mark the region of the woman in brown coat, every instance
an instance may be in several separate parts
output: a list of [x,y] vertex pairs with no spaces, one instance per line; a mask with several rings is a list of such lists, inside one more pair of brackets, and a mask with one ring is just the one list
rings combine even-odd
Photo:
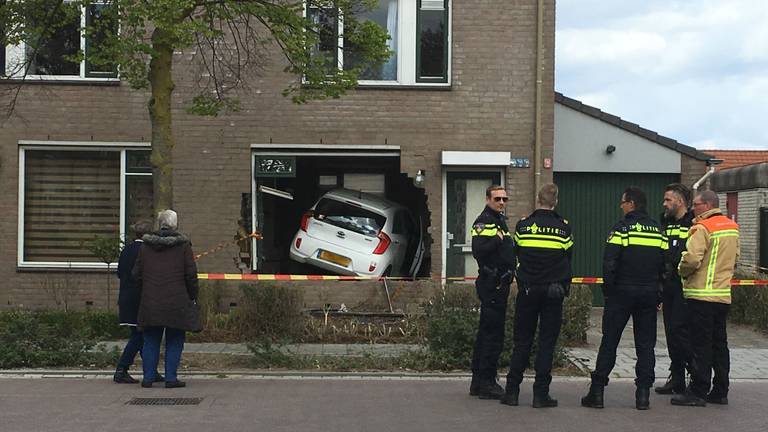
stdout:
[[177,374],[185,339],[185,332],[199,330],[198,325],[199,318],[196,303],[198,292],[197,271],[189,239],[177,231],[178,221],[176,212],[167,209],[158,214],[159,231],[143,236],[144,246],[140,251],[134,269],[134,273],[141,292],[141,298],[137,321],[144,334],[143,359],[144,376],[141,385],[150,388],[155,379],[155,372],[159,361],[160,345],[164,332],[166,340],[165,365],[165,384],[166,388],[185,387],[185,383],[178,380]]

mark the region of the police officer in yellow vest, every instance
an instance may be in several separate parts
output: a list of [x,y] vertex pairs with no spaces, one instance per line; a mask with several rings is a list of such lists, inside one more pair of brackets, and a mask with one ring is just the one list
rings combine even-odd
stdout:
[[513,347],[504,397],[500,400],[502,404],[518,406],[519,389],[527,366],[537,327],[539,331],[535,368],[536,373],[533,388],[533,408],[557,407],[558,402],[549,395],[549,387],[552,379],[551,372],[555,345],[561,329],[563,300],[569,289],[571,277],[571,261],[573,241],[569,223],[554,211],[558,201],[558,187],[550,182],[542,186],[537,195],[537,208],[532,214],[517,223],[514,236],[516,257],[519,264],[516,271],[518,290],[515,305]]
[[481,303],[480,320],[472,357],[472,382],[470,386],[470,395],[478,396],[482,399],[500,399],[505,390],[496,382],[498,361],[503,348],[505,319],[510,286],[515,266],[515,261],[512,238],[507,225],[504,212],[508,199],[506,191],[502,186],[494,185],[486,189],[486,207],[474,222],[472,229],[472,253],[478,264],[479,272],[476,282],[476,291]]
[[663,231],[668,240],[669,247],[665,254],[665,271],[663,277],[663,292],[662,297],[665,334],[670,361],[670,375],[668,380],[664,385],[655,388],[656,393],[661,394],[684,393],[686,386],[686,371],[691,369],[691,356],[688,332],[688,324],[687,307],[682,291],[682,283],[677,269],[688,238],[689,230],[693,223],[694,213],[689,210],[691,199],[691,190],[686,186],[679,183],[673,183],[666,186],[663,199],[664,213],[662,217],[662,223]]
[[671,401],[672,405],[695,406],[705,406],[707,402],[718,404],[728,404],[730,358],[727,342],[726,322],[731,298],[731,282],[739,254],[739,226],[721,213],[717,194],[711,191],[703,191],[696,196],[693,202],[695,218],[679,267],[679,272],[683,279],[683,294],[687,301],[691,346],[693,357],[693,370],[691,382],[684,394],[673,397]]
[[625,216],[613,228],[608,238],[604,253],[603,271],[605,304],[602,321],[603,334],[589,392],[581,401],[582,407],[603,408],[603,394],[616,360],[616,352],[623,331],[631,315],[633,320],[635,348],[637,356],[635,401],[637,410],[649,410],[649,393],[654,381],[657,306],[660,302],[659,283],[664,268],[663,253],[668,247],[667,240],[662,233],[660,225],[646,213],[647,199],[645,193],[637,187],[627,187],[622,195],[620,206]]

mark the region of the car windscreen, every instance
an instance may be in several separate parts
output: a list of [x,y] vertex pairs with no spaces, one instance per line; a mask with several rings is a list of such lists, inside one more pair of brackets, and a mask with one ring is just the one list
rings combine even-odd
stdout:
[[316,206],[314,212],[315,218],[324,222],[358,233],[369,236],[376,236],[386,223],[386,217],[354,205],[328,198],[322,198]]

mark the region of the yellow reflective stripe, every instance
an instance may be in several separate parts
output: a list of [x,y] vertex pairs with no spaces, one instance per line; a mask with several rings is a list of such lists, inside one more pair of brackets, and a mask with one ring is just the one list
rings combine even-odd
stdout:
[[708,264],[706,280],[705,289],[711,289],[713,285],[716,263],[716,258],[718,253],[719,247],[719,238],[715,238],[713,242],[709,263]]
[[573,244],[573,243],[570,237],[564,238],[556,236],[539,234],[522,234],[516,233],[515,238],[517,244],[521,247],[534,247],[552,249],[561,249],[568,250]]
[[662,249],[667,249],[668,247],[667,243],[663,240],[659,238],[657,239],[646,238],[630,237],[628,240],[628,245],[633,246],[639,246],[658,247]]
[[736,236],[736,238],[739,234],[738,230],[725,230],[721,231],[718,231],[711,234],[711,238],[722,237],[727,237]]
[[731,289],[702,289],[684,288],[683,293],[688,297],[712,297],[727,296],[731,296]]
[[668,227],[665,232],[666,236],[669,237],[677,237],[681,239],[687,239],[688,237],[688,230],[690,230],[686,227]]
[[623,239],[621,235],[616,235],[616,233],[615,233],[608,239],[607,243],[622,246],[627,246],[628,244],[628,239],[624,237]]
[[651,232],[646,232],[632,231],[628,233],[628,236],[633,237],[657,238],[661,239],[665,237],[663,234],[659,233]]
[[495,228],[493,229],[486,229],[488,228],[484,229],[478,233],[476,230],[472,230],[472,237],[477,236],[486,236],[491,237],[496,236],[499,230]]

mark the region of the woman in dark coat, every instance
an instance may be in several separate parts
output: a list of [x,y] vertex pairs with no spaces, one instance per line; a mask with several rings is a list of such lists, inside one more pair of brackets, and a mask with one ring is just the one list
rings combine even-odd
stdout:
[[164,332],[166,340],[165,361],[165,384],[166,388],[185,387],[185,383],[178,380],[177,374],[185,339],[185,331],[199,331],[199,318],[196,304],[198,293],[197,270],[189,239],[178,231],[177,213],[169,209],[158,213],[159,232],[143,235],[144,244],[140,251],[133,273],[139,284],[141,292],[141,298],[137,322],[144,335],[143,361],[144,373],[141,387],[151,387],[155,377],[155,371],[159,361],[160,345]]
[[[117,365],[116,371],[113,378],[114,382],[119,383],[134,384],[139,382],[131,376],[128,371],[133,364],[137,353],[141,352],[143,344],[143,336],[137,327],[137,317],[140,300],[140,294],[137,283],[132,274],[133,268],[143,241],[141,237],[151,231],[151,221],[139,221],[131,227],[135,234],[136,240],[126,245],[121,252],[118,263],[117,276],[120,280],[118,303],[119,309],[119,322],[121,326],[128,326],[130,330],[130,336]],[[162,381],[163,377],[158,374],[155,381]]]

